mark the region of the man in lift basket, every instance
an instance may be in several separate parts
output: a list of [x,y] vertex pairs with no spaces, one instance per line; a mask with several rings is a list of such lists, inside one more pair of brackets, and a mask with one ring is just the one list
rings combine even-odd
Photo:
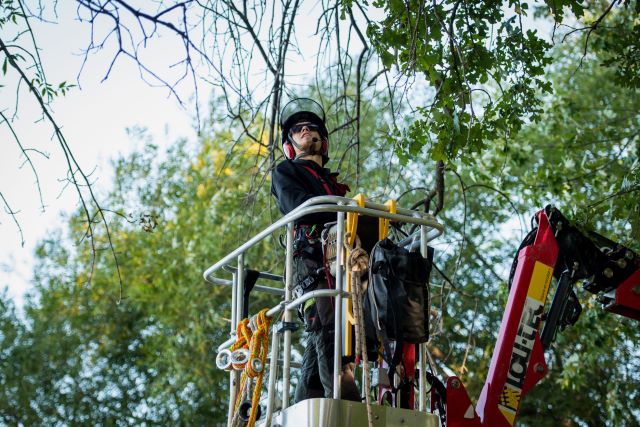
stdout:
[[[324,167],[328,160],[328,132],[322,107],[316,102],[307,98],[299,98],[291,101],[283,108],[280,121],[283,149],[286,159],[277,165],[272,174],[272,192],[282,213],[286,215],[307,200],[317,196],[330,195],[344,196],[349,189],[347,185],[337,182],[337,174]],[[334,301],[330,296],[308,300],[298,312],[305,324],[306,342],[301,372],[295,394],[295,402],[314,397],[332,398],[333,394],[334,316]],[[294,294],[298,296],[317,289],[333,288],[334,279],[325,267],[320,236],[325,224],[335,222],[337,217],[335,211],[307,215],[295,221],[294,254]],[[343,399],[361,401],[349,364],[344,364],[341,385]]]

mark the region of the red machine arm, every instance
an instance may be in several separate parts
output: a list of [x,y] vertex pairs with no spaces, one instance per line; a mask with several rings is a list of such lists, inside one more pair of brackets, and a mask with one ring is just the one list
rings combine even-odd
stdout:
[[[584,289],[597,295],[606,310],[640,321],[640,257],[633,251],[594,233],[585,234],[576,228],[554,207],[548,206],[534,216],[538,225],[523,243],[512,273],[512,284],[487,378],[477,404],[476,414],[467,409],[463,416],[457,412],[470,404],[466,392],[460,393],[460,381],[447,380],[447,426],[475,426],[508,427],[513,426],[523,397],[547,374],[547,366],[544,359],[544,349],[548,347],[558,330],[576,322],[582,309],[573,290],[573,285],[580,280],[584,281]],[[553,276],[559,279],[552,302],[546,313],[545,306]]]

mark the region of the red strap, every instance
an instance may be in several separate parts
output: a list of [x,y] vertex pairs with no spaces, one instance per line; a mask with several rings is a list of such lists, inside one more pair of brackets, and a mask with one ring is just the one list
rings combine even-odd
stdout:
[[311,167],[305,165],[301,165],[310,172],[317,180],[321,182],[324,188],[328,195],[334,195],[334,192],[332,191],[330,187],[324,179]]
[[[405,374],[407,378],[410,382],[413,382],[415,377],[416,350],[416,345],[405,342],[403,344],[403,364],[405,368]],[[408,408],[414,408],[414,387],[412,386],[409,390],[408,402],[406,402]]]

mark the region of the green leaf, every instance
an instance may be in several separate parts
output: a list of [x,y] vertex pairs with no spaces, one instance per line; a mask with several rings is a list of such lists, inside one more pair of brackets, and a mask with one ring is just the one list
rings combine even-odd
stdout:
[[381,52],[381,60],[384,66],[388,68],[392,66],[395,62],[395,56],[391,53],[387,51],[383,51],[385,52]]
[[453,116],[453,125],[454,133],[457,135],[461,134],[460,133],[460,126],[459,119],[457,111],[454,111]]

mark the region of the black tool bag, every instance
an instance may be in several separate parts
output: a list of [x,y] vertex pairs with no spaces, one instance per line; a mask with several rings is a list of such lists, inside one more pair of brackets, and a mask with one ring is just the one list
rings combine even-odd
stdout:
[[[427,285],[431,268],[432,250],[429,251],[429,259],[424,258],[419,252],[411,252],[397,246],[390,239],[384,239],[375,245],[370,255],[369,282],[364,304],[366,336],[370,339],[379,339],[385,348],[385,360],[392,357],[387,351],[390,341],[396,341],[395,356],[403,342],[416,344],[426,342],[428,338],[429,324],[428,289]],[[386,360],[390,365],[392,360]]]

